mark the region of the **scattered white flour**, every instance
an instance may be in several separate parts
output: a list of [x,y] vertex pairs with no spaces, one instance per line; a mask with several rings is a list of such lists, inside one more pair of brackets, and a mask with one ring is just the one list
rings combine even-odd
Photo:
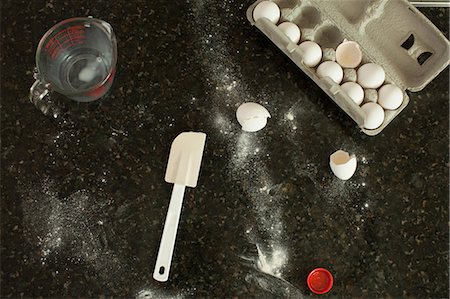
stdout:
[[294,115],[292,111],[289,111],[285,116],[287,120],[291,121],[294,120]]
[[182,299],[186,297],[181,294],[178,294],[174,295],[167,292],[166,294],[161,291],[156,291],[148,288],[144,288],[137,293],[135,297],[137,299]]
[[[216,130],[217,135],[225,140],[232,157],[228,167],[230,176],[240,182],[245,197],[254,212],[256,222],[245,230],[249,240],[256,245],[258,256],[251,260],[259,271],[247,275],[246,280],[254,282],[264,289],[275,294],[285,290],[286,297],[302,298],[298,289],[282,278],[283,272],[289,264],[288,240],[284,222],[285,199],[276,192],[279,187],[275,184],[266,162],[269,155],[263,134],[255,134],[242,132],[235,117],[236,108],[244,102],[252,101],[262,103],[271,110],[277,109],[270,106],[271,95],[257,89],[250,89],[240,71],[241,64],[228,56],[232,51],[228,46],[229,32],[227,19],[220,17],[235,4],[226,0],[218,4],[208,0],[204,1],[193,1],[195,17],[199,24],[196,32],[198,41],[198,57],[208,75],[207,82],[210,87],[206,93],[213,109],[211,122]],[[329,116],[325,114],[317,103],[301,100],[304,95],[299,89],[299,97],[285,112],[276,114],[285,116],[278,119],[278,128],[286,128],[279,131],[301,159],[292,159],[292,167],[298,177],[306,177],[312,184],[322,203],[332,208],[342,206],[344,210],[353,209],[348,217],[353,217],[355,213],[360,213],[357,218],[363,219],[361,213],[370,207],[350,201],[355,198],[355,192],[361,192],[367,184],[364,180],[368,173],[367,160],[369,154],[350,141],[345,144],[330,144],[330,152],[339,148],[345,149],[363,158],[358,167],[359,181],[355,179],[345,182],[334,177],[324,165],[329,165],[325,154],[323,163],[319,162],[320,152],[310,159],[303,154],[310,151],[302,141],[313,132],[315,140],[330,142],[330,137],[326,135],[322,138],[321,133],[312,131],[311,125],[320,120],[322,132],[334,131],[336,124],[328,120]],[[348,222],[353,224],[359,230],[362,221],[349,219]]]
[[[251,133],[239,132],[236,143],[231,150],[233,154],[229,167],[230,171],[230,175],[242,182],[242,187],[246,196],[250,201],[255,214],[257,229],[249,231],[263,235],[255,237],[248,236],[252,240],[260,239],[256,244],[258,252],[258,259],[256,266],[262,271],[268,274],[279,277],[284,266],[286,266],[288,257],[287,250],[282,245],[285,239],[282,209],[284,205],[284,199],[269,191],[278,187],[274,184],[266,165],[264,161],[267,157],[265,153],[264,141],[259,137]],[[258,242],[264,242],[259,245]]]
[[79,190],[66,197],[59,196],[55,183],[47,178],[38,183],[34,184],[30,182],[21,186],[19,190],[21,192],[24,227],[32,233],[30,237],[32,243],[36,240],[40,247],[41,261],[44,266],[50,257],[53,262],[58,261],[58,256],[61,254],[68,258],[70,262],[75,263],[85,262],[89,264],[106,283],[114,283],[115,279],[120,277],[122,273],[124,262],[113,250],[109,249],[108,242],[111,232],[104,226],[104,219],[98,216],[109,202],[93,198],[87,190]]
[[[210,87],[207,91],[208,99],[212,101],[213,113],[212,120],[217,126],[220,134],[230,134],[230,128],[237,128],[238,126],[235,116],[235,112],[238,106],[244,102],[252,101],[257,102],[267,102],[267,97],[264,92],[254,95],[250,92],[239,71],[240,65],[230,59],[227,37],[229,35],[227,22],[227,18],[223,18],[223,12],[230,12],[230,6],[236,6],[236,3],[226,1],[219,3],[210,1],[194,0],[192,3],[198,30],[195,32],[198,41],[196,45],[200,49],[198,59],[202,62],[205,72],[209,74],[207,82]],[[232,12],[227,15],[232,17]],[[244,4],[240,4],[241,9]]]
[[287,254],[286,249],[282,248],[283,247],[278,248],[274,248],[270,256],[265,255],[257,244],[258,256],[259,256],[257,264],[258,268],[263,272],[277,277],[281,277],[281,269],[285,266],[287,259]]
[[[207,79],[211,87],[210,94],[214,112],[211,121],[217,129],[218,135],[226,139],[233,156],[229,164],[230,176],[240,181],[245,195],[249,200],[255,213],[257,229],[247,230],[247,234],[253,234],[248,238],[255,243],[258,253],[258,257],[255,261],[255,266],[262,272],[277,277],[281,277],[283,268],[287,265],[288,253],[282,244],[285,238],[283,220],[283,199],[278,196],[270,194],[270,190],[275,187],[265,161],[269,155],[266,151],[263,138],[250,133],[242,132],[235,118],[235,112],[238,106],[244,102],[253,101],[268,104],[269,97],[266,93],[252,94],[249,90],[239,71],[239,64],[231,60],[228,54],[230,50],[227,45],[227,24],[217,24],[223,11],[229,11],[229,5],[236,5],[227,1],[222,2],[221,7],[211,8],[218,5],[207,1],[195,1],[194,10],[196,19],[199,20],[198,38],[201,42],[197,45],[200,49],[200,58],[207,73],[211,76]],[[263,287],[262,283],[258,284]]]
[[219,133],[226,135],[233,134],[233,130],[232,121],[222,114],[218,112],[216,112],[214,121],[215,123],[215,125],[219,131]]

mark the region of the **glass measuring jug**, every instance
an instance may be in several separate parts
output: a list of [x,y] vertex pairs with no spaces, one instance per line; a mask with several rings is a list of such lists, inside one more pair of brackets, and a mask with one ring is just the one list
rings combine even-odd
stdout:
[[117,57],[117,41],[111,26],[107,22],[90,17],[79,17],[65,20],[55,25],[46,32],[38,44],[36,55],[36,65],[34,76],[36,80],[30,89],[30,101],[36,105],[44,114],[51,113],[57,118],[59,111],[49,96],[50,91],[55,91],[73,100],[80,102],[89,102],[98,99],[107,93],[113,82]]

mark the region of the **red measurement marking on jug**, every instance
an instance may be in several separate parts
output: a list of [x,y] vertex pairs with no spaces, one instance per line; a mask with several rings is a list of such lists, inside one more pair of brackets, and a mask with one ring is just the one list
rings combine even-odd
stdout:
[[64,29],[59,32],[49,39],[44,47],[45,51],[49,54],[52,59],[55,59],[62,51],[67,49],[75,45],[83,44],[85,39],[85,27],[81,25],[75,25],[77,26],[72,26]]

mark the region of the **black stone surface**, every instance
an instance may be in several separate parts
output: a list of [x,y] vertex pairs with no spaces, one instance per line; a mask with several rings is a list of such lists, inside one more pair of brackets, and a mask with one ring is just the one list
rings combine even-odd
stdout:
[[[222,297],[257,298],[314,296],[306,287],[306,275],[315,267],[326,267],[334,274],[334,288],[325,297],[394,297],[449,298],[448,258],[448,135],[449,119],[448,68],[420,92],[410,94],[410,105],[377,137],[368,137],[309,79],[257,30],[245,20],[245,10],[251,2],[193,1],[2,1],[1,50],[1,297],[101,297]],[[110,94],[99,101],[79,104],[61,97],[67,112],[56,120],[43,115],[27,100],[38,41],[48,28],[65,18],[88,15],[106,20],[112,25],[117,36],[119,53],[116,78]],[[208,134],[199,183],[195,189],[187,189],[169,281],[161,284],[151,279],[172,185],[163,181],[170,143],[178,133],[189,130],[202,131]],[[262,103],[272,114],[265,129],[255,134],[242,133],[234,117],[235,110],[240,103],[252,100]],[[355,176],[345,183],[335,179],[328,167],[328,155],[340,148],[355,153],[360,161]],[[282,280],[258,271],[257,245],[266,256],[283,248],[288,257],[279,270]],[[425,8],[421,10],[448,36],[448,9]]]

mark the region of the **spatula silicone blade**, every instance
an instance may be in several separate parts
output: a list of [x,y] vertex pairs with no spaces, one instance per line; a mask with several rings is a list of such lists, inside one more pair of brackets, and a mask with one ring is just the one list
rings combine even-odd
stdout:
[[169,156],[165,177],[165,181],[174,184],[163,231],[157,258],[154,270],[153,277],[156,281],[164,282],[168,280],[171,262],[174,248],[185,188],[186,186],[194,188],[197,184],[204,147],[206,139],[206,134],[199,132],[183,132],[176,137],[172,143]]

